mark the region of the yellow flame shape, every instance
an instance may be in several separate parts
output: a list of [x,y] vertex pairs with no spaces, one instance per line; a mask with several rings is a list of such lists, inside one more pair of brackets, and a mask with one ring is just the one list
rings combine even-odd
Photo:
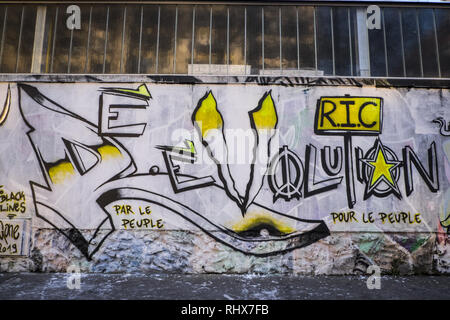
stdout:
[[195,121],[201,130],[202,137],[205,138],[209,130],[214,129],[220,129],[223,125],[223,121],[221,116],[217,109],[217,104],[215,99],[211,91],[207,96],[201,103],[200,107],[195,111],[194,118]]
[[256,129],[275,129],[277,122],[277,116],[274,103],[270,93],[268,93],[261,104],[260,108],[251,113],[253,118]]

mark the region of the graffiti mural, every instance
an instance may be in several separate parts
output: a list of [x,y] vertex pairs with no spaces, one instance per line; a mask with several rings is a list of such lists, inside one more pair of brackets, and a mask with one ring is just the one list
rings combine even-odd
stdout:
[[[186,230],[204,233],[211,239],[244,254],[261,257],[276,255],[308,246],[339,231],[437,232],[438,227],[448,227],[448,179],[442,178],[448,171],[448,145],[443,110],[430,109],[428,134],[415,130],[416,115],[400,94],[388,89],[364,88],[310,88],[254,85],[232,86],[137,84],[68,84],[21,83],[2,85],[5,101],[0,120],[3,152],[0,156],[0,168],[5,174],[0,182],[0,213],[4,219],[31,219],[34,227],[57,229],[90,261],[117,230],[140,230],[145,232],[167,230]],[[4,152],[9,144],[20,145],[20,154]]]

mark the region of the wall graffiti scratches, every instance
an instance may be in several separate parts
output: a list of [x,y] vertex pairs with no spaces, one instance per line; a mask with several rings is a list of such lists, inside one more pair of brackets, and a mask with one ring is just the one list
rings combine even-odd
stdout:
[[[265,86],[270,85],[280,85],[288,87],[293,87],[297,85],[304,85],[313,86],[317,85],[338,86],[352,86],[361,87],[365,85],[374,85],[383,87],[391,85],[388,80],[384,79],[367,79],[345,78],[316,77],[294,77],[280,76],[276,77],[272,76],[249,76],[241,80],[242,82],[249,83],[254,83]],[[238,78],[236,82],[240,82]]]
[[443,117],[439,117],[435,119],[432,122],[439,124],[440,128],[440,131],[439,131],[442,136],[450,136],[450,121],[446,121]]
[[26,244],[24,242],[25,234],[27,231],[27,221],[20,219],[8,219],[6,220],[0,219],[0,256],[13,256],[24,255],[25,249]]

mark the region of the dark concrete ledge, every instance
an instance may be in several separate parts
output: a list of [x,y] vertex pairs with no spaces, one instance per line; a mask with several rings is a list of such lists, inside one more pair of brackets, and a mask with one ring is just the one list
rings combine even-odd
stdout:
[[116,83],[120,82],[127,83],[136,83],[141,82],[167,84],[245,84],[268,85],[277,85],[289,87],[302,86],[339,86],[362,87],[367,86],[385,88],[395,87],[414,88],[450,88],[450,78],[390,78],[374,77],[370,78],[358,77],[334,77],[330,76],[310,77],[266,76],[257,75],[253,76],[239,76],[175,75],[155,75],[133,74],[23,74],[0,74],[0,82],[36,82],[59,83]]

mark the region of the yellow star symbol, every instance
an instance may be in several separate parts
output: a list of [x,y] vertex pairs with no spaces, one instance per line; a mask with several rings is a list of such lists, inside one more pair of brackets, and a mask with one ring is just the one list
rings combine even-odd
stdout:
[[398,198],[401,199],[401,194],[397,184],[400,172],[399,174],[398,167],[402,165],[402,162],[397,160],[395,153],[391,149],[384,147],[379,139],[377,139],[374,145],[366,155],[366,159],[360,159],[360,161],[366,165],[365,170],[366,176],[364,177],[366,184],[364,199],[366,199],[373,194],[379,197],[384,197],[392,193]]
[[374,168],[373,176],[372,177],[371,186],[373,186],[377,181],[377,180],[383,176],[393,185],[394,185],[394,181],[391,175],[390,169],[394,166],[396,165],[394,164],[388,164],[381,149],[378,149],[378,152],[376,160],[374,162],[368,161]]

